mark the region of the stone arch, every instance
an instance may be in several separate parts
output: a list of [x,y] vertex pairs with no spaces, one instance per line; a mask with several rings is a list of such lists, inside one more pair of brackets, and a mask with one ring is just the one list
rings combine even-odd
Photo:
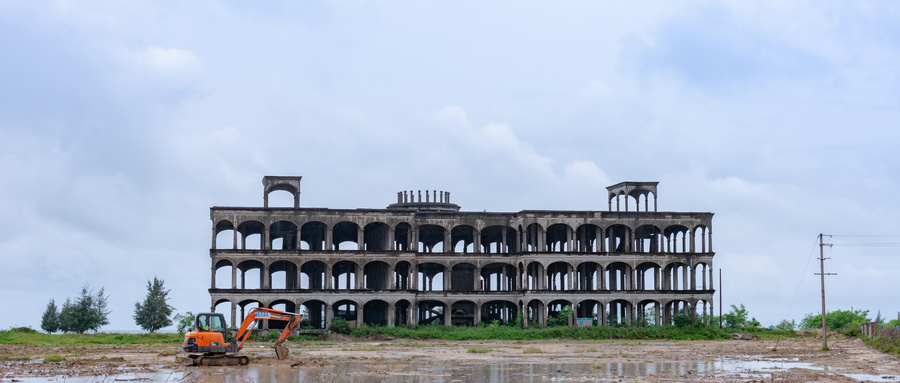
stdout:
[[269,226],[269,244],[268,248],[275,250],[297,250],[297,225],[292,222],[283,220],[281,221],[276,221]]
[[386,262],[380,261],[372,261],[365,264],[363,273],[364,277],[364,288],[368,290],[380,291],[385,290],[392,289],[393,285],[393,276],[390,270],[391,268]]
[[544,252],[545,240],[544,228],[537,222],[527,225],[524,233],[525,243],[522,251],[531,252]]
[[[250,220],[252,221],[245,221],[239,224],[237,229],[241,238],[241,244],[240,249],[244,250],[253,249],[259,250],[264,248],[264,237],[265,226],[262,222]],[[258,241],[253,240],[252,236],[258,235]],[[248,248],[248,241],[250,245]]]
[[303,263],[300,268],[300,279],[298,287],[302,289],[319,290],[326,289],[326,283],[330,280],[331,276],[326,274],[327,266],[325,262],[317,260],[311,260]]
[[480,314],[480,322],[485,323],[490,323],[495,320],[502,324],[506,324],[515,321],[517,317],[517,307],[515,302],[504,300],[491,300],[481,305]]
[[326,329],[325,319],[326,315],[326,309],[327,305],[322,300],[307,300],[300,305],[299,312],[304,314],[303,322],[305,322],[310,326],[316,329]]
[[459,300],[452,303],[451,308],[451,324],[454,326],[473,326],[477,325],[477,319],[479,316],[477,310],[478,306],[474,302],[467,300]]
[[389,234],[391,232],[391,228],[386,223],[379,222],[368,223],[364,228],[364,249],[370,251],[387,251],[391,249]]
[[420,325],[447,325],[449,324],[445,318],[445,314],[450,313],[446,303],[436,300],[420,300],[417,305],[417,323]]
[[386,326],[388,325],[389,320],[388,318],[391,314],[389,310],[390,306],[386,301],[378,299],[367,301],[363,306],[363,323],[367,325]]
[[[269,265],[268,269],[270,282],[269,287],[275,289],[297,289],[297,266],[293,262],[284,260],[278,260]],[[283,273],[283,275],[275,275],[279,273]]]
[[394,228],[394,249],[401,251],[411,251],[412,235],[412,226],[406,222],[402,222],[397,224]]
[[[286,312],[297,313],[297,308],[295,302],[285,299],[278,299],[268,304],[268,308]],[[270,329],[284,329],[288,322],[284,321],[276,320],[268,321],[267,328]]]
[[667,227],[664,232],[666,248],[668,253],[686,253],[689,249],[689,244],[687,240],[689,233],[688,228],[682,225],[672,225]]
[[329,247],[325,244],[328,228],[328,226],[322,222],[318,221],[310,221],[303,224],[300,228],[300,243],[301,249],[306,250],[322,251]]
[[333,250],[360,250],[360,228],[356,223],[347,221],[341,221],[333,226],[332,230],[333,234]]
[[422,253],[447,252],[446,246],[444,245],[446,229],[442,226],[432,224],[418,225],[418,251]]
[[[438,263],[427,262],[423,263],[419,263],[416,268],[417,269],[418,291],[445,291],[449,290],[449,283],[447,283],[449,274],[447,267]],[[435,289],[435,280],[437,280],[439,289]]]
[[215,224],[213,243],[213,249],[238,249],[237,242],[238,244],[237,232],[233,223],[228,220],[221,220]]
[[615,252],[619,253],[631,251],[630,240],[631,234],[631,230],[628,226],[620,224],[616,224],[609,226],[606,230],[606,241],[607,243],[605,248],[610,252]]
[[214,265],[215,272],[213,274],[213,280],[211,284],[211,288],[232,289],[236,288],[236,270],[232,261],[227,259],[221,259],[216,261]]
[[571,275],[572,267],[569,263],[561,261],[556,261],[547,266],[547,278],[546,285],[549,290],[571,290],[572,282]]
[[637,265],[635,269],[636,273],[635,272],[636,281],[635,288],[638,290],[661,290],[660,282],[662,273],[661,270],[661,266],[655,262],[646,261]]
[[632,270],[631,266],[623,262],[613,262],[606,266],[605,280],[607,281],[607,289],[616,291],[625,290],[632,290],[633,288]]
[[633,246],[635,252],[644,253],[659,253],[659,245],[661,237],[661,230],[654,225],[646,224],[648,225],[642,225],[636,228],[634,234],[635,239],[634,248]]
[[585,224],[578,226],[575,230],[575,246],[574,251],[585,253],[599,252],[602,251],[599,240],[602,234],[601,230],[597,225],[591,224]]
[[347,260],[336,262],[332,267],[332,275],[333,281],[332,285],[334,289],[342,290],[360,289],[359,280],[360,276],[359,271],[359,265],[355,262]]
[[602,320],[605,318],[603,311],[604,306],[603,303],[595,299],[585,299],[578,303],[575,309],[576,318],[580,320],[585,320],[590,319],[590,326],[600,326],[605,325]]
[[574,324],[574,318],[569,317],[565,318],[560,317],[562,311],[564,307],[569,307],[574,309],[574,306],[571,300],[565,299],[555,299],[550,302],[547,305],[548,325],[550,320],[554,319],[563,325],[568,326]]
[[523,313],[527,327],[535,326],[538,327],[544,327],[546,324],[546,308],[544,302],[539,299],[533,299],[529,300]]
[[571,252],[572,250],[571,242],[572,236],[572,229],[568,224],[557,223],[549,226],[546,231],[546,251],[551,252]]
[[[240,272],[238,288],[243,289],[261,289],[265,287],[263,285],[264,281],[263,273],[264,265],[259,260],[246,260],[237,264],[237,267]],[[255,269],[259,271],[255,276],[255,281],[253,275],[250,273],[250,281],[252,286],[257,286],[248,288],[247,282],[248,276],[248,272]]]
[[638,302],[636,312],[636,325],[641,326],[657,326],[662,324],[661,316],[662,314],[660,302],[652,299],[646,299]]
[[575,269],[575,273],[576,277],[574,281],[576,290],[587,291],[593,291],[600,290],[603,285],[603,267],[598,262],[590,261],[586,261],[578,264]]
[[450,282],[450,291],[458,292],[469,291],[475,291],[481,287],[475,285],[480,281],[476,277],[478,268],[475,264],[468,262],[458,262],[453,265],[451,269]]
[[457,225],[452,228],[451,233],[451,238],[450,240],[452,252],[461,253],[473,253],[477,252],[475,243],[476,235],[476,228],[470,225]]
[[358,321],[358,317],[361,311],[357,302],[349,299],[344,299],[336,302],[332,305],[333,318],[342,318],[350,322],[351,327],[357,327],[361,324]]
[[633,313],[634,315],[632,304],[628,300],[622,299],[612,299],[607,305],[606,313],[607,321],[607,325],[612,326],[627,326],[633,324]]
[[516,290],[516,267],[505,263],[490,263],[481,267],[480,272],[481,290],[486,291],[509,291]]

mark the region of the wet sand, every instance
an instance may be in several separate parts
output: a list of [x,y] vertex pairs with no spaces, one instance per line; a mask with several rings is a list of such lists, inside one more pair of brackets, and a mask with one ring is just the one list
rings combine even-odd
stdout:
[[[409,339],[361,339],[333,336],[326,341],[310,342],[290,342],[291,354],[284,360],[276,360],[271,343],[259,342],[248,343],[242,352],[251,358],[250,367],[186,367],[181,359],[180,345],[108,346],[104,345],[44,346],[0,344],[0,381],[29,381],[33,378],[74,377],[133,377],[119,380],[168,381],[337,381],[472,381],[476,380],[515,381],[527,380],[584,381],[751,381],[772,380],[806,382],[900,381],[900,358],[879,352],[858,339],[839,337],[829,340],[830,351],[821,351],[821,340],[813,337],[772,340],[687,341],[621,340],[452,341]],[[51,355],[63,356],[66,360],[59,362],[41,362]],[[788,367],[775,368],[772,363]]]

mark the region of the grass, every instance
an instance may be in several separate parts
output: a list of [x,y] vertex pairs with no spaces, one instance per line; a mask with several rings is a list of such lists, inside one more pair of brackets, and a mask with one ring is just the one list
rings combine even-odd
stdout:
[[421,326],[415,329],[399,327],[366,326],[352,330],[350,335],[357,337],[391,336],[396,338],[417,339],[476,340],[492,339],[507,340],[570,339],[580,340],[621,339],[641,340],[647,339],[701,340],[724,339],[730,339],[730,332],[713,326],[678,327],[672,326],[648,327],[583,327],[567,326],[544,328],[534,328],[524,329],[508,326],[472,327],[452,327],[435,325],[437,326]]
[[181,343],[185,340],[183,334],[173,333],[145,333],[131,334],[109,333],[75,334],[49,334],[37,332],[29,332],[16,329],[0,330],[0,343],[5,344],[46,345],[67,345],[90,344],[126,345],[141,344],[168,344]]
[[64,356],[57,354],[51,354],[44,358],[43,357],[43,362],[48,363],[62,362],[67,360],[66,356]]
[[888,354],[900,355],[900,339],[893,338],[887,337],[878,337],[871,339],[867,339],[863,338],[867,344],[874,347],[878,349],[882,352]]
[[543,353],[543,352],[540,348],[531,346],[533,347],[529,347],[524,350],[523,353],[528,354]]
[[479,346],[473,346],[468,348],[467,352],[470,353],[487,353],[491,351],[492,351],[492,349],[487,347]]

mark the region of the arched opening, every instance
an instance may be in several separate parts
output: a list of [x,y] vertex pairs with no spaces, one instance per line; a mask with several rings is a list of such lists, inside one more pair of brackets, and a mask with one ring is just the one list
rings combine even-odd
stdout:
[[659,244],[661,231],[658,227],[651,225],[641,225],[635,231],[635,238],[634,251],[642,253],[659,253]]
[[224,220],[217,223],[215,227],[215,233],[216,231],[214,249],[237,249],[237,243],[236,232],[233,224],[230,221]]
[[665,277],[664,286],[671,290],[690,290],[690,267],[686,264],[679,262],[674,262],[666,266],[664,277]]
[[411,272],[411,264],[406,261],[400,261],[395,266],[393,278],[389,281],[391,289],[408,290],[412,289],[410,282]]
[[394,238],[395,248],[399,251],[410,251],[411,239],[411,225],[407,223],[399,223],[395,228]]
[[335,247],[335,250],[359,250],[359,227],[357,224],[350,222],[344,221],[336,224],[333,228],[333,239]]
[[638,265],[636,275],[637,279],[636,288],[638,290],[658,290],[659,279],[661,267],[657,264],[652,262],[645,262]]
[[241,244],[240,249],[245,250],[259,250],[263,248],[262,234],[265,227],[261,222],[255,221],[242,222],[237,228],[241,238]]
[[543,249],[544,241],[544,229],[539,223],[532,223],[527,226],[525,230],[525,245],[523,250],[527,252],[538,252],[547,251]]
[[608,303],[606,311],[607,323],[608,326],[626,326],[632,324],[633,314],[630,302],[622,299],[616,299]]
[[325,281],[326,283],[326,264],[321,261],[307,261],[301,265],[300,272],[300,288],[304,289],[321,290],[326,288]]
[[445,306],[441,301],[427,300],[418,302],[417,316],[418,315],[417,323],[424,326],[431,325],[444,325],[445,323],[444,318]]
[[395,319],[393,320],[394,326],[409,326],[412,324],[410,320],[410,302],[406,300],[399,300],[395,305],[393,314]]
[[[293,313],[297,312],[295,303],[288,300],[283,299],[272,302],[269,306],[269,308],[280,311]],[[288,322],[284,321],[276,320],[267,320],[268,324],[268,329],[278,329],[280,330],[285,328]]]
[[451,324],[454,326],[472,326],[476,325],[475,320],[476,316],[475,309],[476,305],[470,301],[457,301],[452,304],[451,311]]
[[[232,324],[233,328],[240,328],[248,313],[254,308],[262,307],[259,301],[255,300],[245,300],[238,303],[238,306],[236,310],[236,321]],[[258,321],[254,329],[262,328],[262,321]]]
[[261,262],[254,260],[247,260],[238,264],[239,276],[239,289],[263,289],[263,265]]
[[546,290],[546,280],[544,272],[545,268],[540,262],[534,261],[528,264],[526,268],[524,285],[527,290]]
[[301,248],[303,250],[310,250],[321,251],[326,248],[325,242],[327,229],[327,225],[321,222],[315,221],[304,223],[300,228]]
[[465,225],[461,225],[452,228],[451,233],[451,241],[453,252],[460,253],[474,253],[475,251],[474,245],[475,235],[475,229],[473,226]]
[[515,267],[514,266],[501,263],[493,263],[483,266],[481,269],[482,291],[510,291],[516,289],[515,283],[516,281]]
[[377,222],[375,223],[371,223],[365,226],[364,231],[364,244],[365,250],[372,251],[385,251],[390,250],[389,236],[390,228],[387,224]]
[[325,329],[325,314],[326,316],[325,307],[326,307],[325,303],[319,300],[309,300],[300,305],[300,312],[303,316],[301,323],[301,328],[306,327],[317,329]]
[[575,232],[575,238],[576,242],[575,247],[575,251],[582,252],[599,252],[601,251],[598,239],[598,234],[600,230],[598,226],[591,224],[586,224],[578,227]]
[[607,290],[632,290],[631,268],[628,264],[621,262],[614,262],[607,266],[606,272]]
[[636,323],[637,326],[656,326],[661,325],[661,306],[659,302],[654,300],[643,300],[638,303]]
[[599,326],[604,325],[601,320],[603,319],[601,313],[602,303],[596,300],[584,300],[579,303],[575,309],[576,320],[577,320],[576,324],[580,326]]
[[[558,299],[550,302],[547,307],[548,315],[547,325],[552,327],[557,326],[569,326],[574,324],[574,319],[572,316],[574,309],[571,301]],[[566,313],[568,310],[569,314]]]
[[624,225],[617,224],[615,225],[611,225],[606,231],[606,248],[608,252],[619,252],[617,253],[632,251],[628,245],[628,238],[630,234],[630,228]]
[[292,187],[286,187],[292,190],[287,190],[284,188],[274,188],[270,190],[266,197],[267,197],[268,207],[281,207],[294,208],[294,192]]
[[459,263],[452,266],[451,277],[451,291],[457,292],[468,291],[474,291],[479,288],[475,287],[476,280],[475,276],[476,269],[475,265],[468,263]]
[[281,260],[273,263],[269,266],[271,289],[297,289],[297,267],[293,262]]
[[[515,237],[515,233],[514,229],[503,226],[489,226],[481,231],[481,235],[480,240],[483,253],[505,254],[509,252],[509,247],[514,247]],[[509,236],[511,232],[513,236]]]
[[707,245],[707,226],[699,225],[694,228],[693,233],[693,247],[691,252],[702,253],[706,253],[710,251]]
[[358,265],[356,263],[349,261],[341,261],[332,266],[332,271],[333,285],[334,289],[345,290],[358,289],[357,280],[356,281]]
[[445,286],[444,279],[445,268],[443,265],[435,263],[420,263],[417,268],[417,274],[419,291],[445,291]]
[[576,277],[575,281],[576,283],[575,289],[583,291],[595,291],[600,289],[602,284],[602,268],[597,262],[581,262],[576,268]]
[[223,289],[229,289],[236,288],[236,281],[233,281],[233,270],[234,268],[232,262],[228,260],[219,260],[215,265],[215,280],[212,288]]
[[545,318],[545,308],[543,303],[540,300],[534,299],[528,303],[525,315],[528,327],[532,327],[539,328],[544,326]]
[[481,312],[480,322],[490,324],[495,321],[499,324],[508,324],[516,321],[517,317],[517,309],[515,303],[501,300],[493,300],[482,305]]
[[356,302],[349,300],[343,300],[336,302],[333,306],[333,318],[341,318],[348,321],[352,328],[359,327],[357,319],[357,312],[358,306]]
[[711,281],[708,285],[707,275],[711,275],[710,267],[704,262],[700,262],[695,264],[693,270],[693,275],[692,273],[693,280],[691,281],[692,289],[697,290],[706,290],[711,289]]
[[270,248],[273,250],[297,250],[297,227],[294,223],[286,221],[278,221],[269,226],[270,238]]
[[373,300],[364,304],[363,309],[363,322],[367,325],[384,326],[388,326],[388,316],[390,315],[388,303],[382,300]]
[[419,236],[418,251],[422,253],[444,252],[444,248],[443,244],[444,238],[444,228],[436,225],[422,225],[418,227],[419,231]]
[[686,226],[678,225],[673,225],[665,228],[664,234],[666,241],[667,252],[672,253],[684,253],[688,252],[689,244],[687,241],[689,231]]
[[553,224],[547,228],[546,235],[546,251],[555,252],[564,252],[571,251],[570,243],[571,235],[571,229],[568,225],[562,224]]
[[565,262],[555,262],[547,266],[547,286],[549,290],[570,290],[569,285],[570,287],[571,281],[569,271],[572,266]]
[[368,262],[364,267],[364,288],[368,290],[373,290],[377,291],[386,290],[392,288],[393,276],[390,271],[390,267],[386,262],[379,261]]
[[692,310],[689,302],[682,300],[672,300],[666,304],[664,316],[665,324],[679,326],[686,326],[692,324]]

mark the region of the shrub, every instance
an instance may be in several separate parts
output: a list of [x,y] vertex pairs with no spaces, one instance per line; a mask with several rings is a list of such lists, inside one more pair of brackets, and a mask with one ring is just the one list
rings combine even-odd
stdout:
[[330,330],[334,333],[348,335],[351,333],[352,329],[349,323],[345,318],[338,317],[333,318],[331,323]]

